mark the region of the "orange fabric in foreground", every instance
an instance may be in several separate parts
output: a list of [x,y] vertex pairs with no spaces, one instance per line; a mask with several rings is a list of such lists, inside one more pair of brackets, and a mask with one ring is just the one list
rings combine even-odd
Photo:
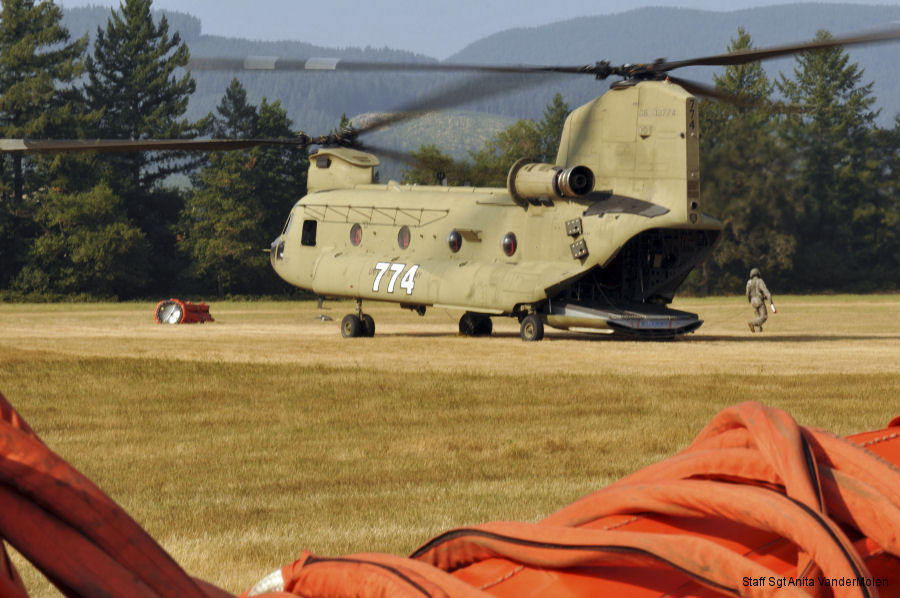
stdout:
[[[537,523],[497,522],[451,530],[430,540],[408,558],[379,554],[359,554],[327,559],[307,553],[280,571],[280,591],[258,595],[334,598],[417,597],[660,596],[900,596],[900,448],[900,425],[843,439],[823,431],[799,426],[787,413],[755,403],[746,403],[721,411],[683,452],[586,496]],[[48,448],[0,395],[0,537],[16,548],[68,596],[146,596],[225,597],[231,594],[188,576],[140,527],[97,487]],[[27,594],[0,543],[0,597],[27,598]]]

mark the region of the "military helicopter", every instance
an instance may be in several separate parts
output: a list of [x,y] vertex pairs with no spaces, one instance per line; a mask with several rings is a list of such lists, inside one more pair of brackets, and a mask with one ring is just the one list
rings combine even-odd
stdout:
[[670,338],[694,331],[703,323],[697,315],[668,307],[683,280],[714,251],[722,235],[722,224],[701,210],[698,95],[740,102],[707,86],[669,75],[677,67],[738,65],[828,47],[884,42],[900,38],[898,27],[857,35],[690,59],[614,66],[605,61],[585,66],[504,66],[354,62],[334,59],[282,60],[270,56],[239,59],[202,58],[191,60],[190,70],[402,70],[532,74],[559,73],[619,79],[600,97],[574,110],[566,120],[555,164],[539,163],[525,156],[510,168],[505,189],[373,183],[379,160],[358,138],[411,117],[441,102],[437,98],[378,119],[362,127],[320,137],[244,140],[104,140],[82,141],[2,140],[1,153],[161,150],[229,150],[269,144],[319,146],[310,157],[307,195],[295,203],[283,228],[268,250],[272,267],[287,283],[323,296],[355,299],[357,309],[343,318],[340,333],[345,337],[372,337],[375,332],[374,319],[363,311],[363,301],[392,302],[423,315],[430,306],[464,311],[458,326],[463,336],[491,335],[493,316],[517,317],[523,341],[541,341],[546,326],[578,332],[593,331],[637,338]]

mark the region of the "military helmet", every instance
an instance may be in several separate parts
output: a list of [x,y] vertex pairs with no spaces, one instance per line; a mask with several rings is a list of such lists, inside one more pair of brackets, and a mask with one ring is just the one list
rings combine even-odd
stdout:
[[758,268],[752,268],[750,272],[750,278],[758,277],[760,276],[760,272]]

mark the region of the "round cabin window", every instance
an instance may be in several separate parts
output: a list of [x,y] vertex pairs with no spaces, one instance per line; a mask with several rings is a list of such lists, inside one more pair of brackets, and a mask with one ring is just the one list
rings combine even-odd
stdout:
[[400,229],[398,235],[398,244],[401,249],[407,249],[410,243],[410,239],[411,235],[409,227],[404,225]]
[[359,246],[361,242],[362,236],[362,228],[360,224],[356,223],[351,227],[350,234],[350,239],[353,246]]
[[514,255],[517,249],[517,239],[514,233],[510,232],[505,235],[502,241],[502,247],[503,251],[506,255],[510,257]]
[[457,252],[461,249],[462,241],[462,237],[458,231],[452,230],[447,237],[447,241],[450,248],[453,253]]

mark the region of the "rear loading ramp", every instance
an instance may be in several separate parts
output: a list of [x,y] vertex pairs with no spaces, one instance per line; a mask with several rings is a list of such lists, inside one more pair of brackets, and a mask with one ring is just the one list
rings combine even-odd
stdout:
[[546,324],[552,327],[577,332],[598,332],[633,338],[670,338],[695,331],[703,322],[696,314],[668,308],[664,306],[642,304],[629,307],[621,307],[608,304],[593,304],[555,303],[551,302],[546,317]]

